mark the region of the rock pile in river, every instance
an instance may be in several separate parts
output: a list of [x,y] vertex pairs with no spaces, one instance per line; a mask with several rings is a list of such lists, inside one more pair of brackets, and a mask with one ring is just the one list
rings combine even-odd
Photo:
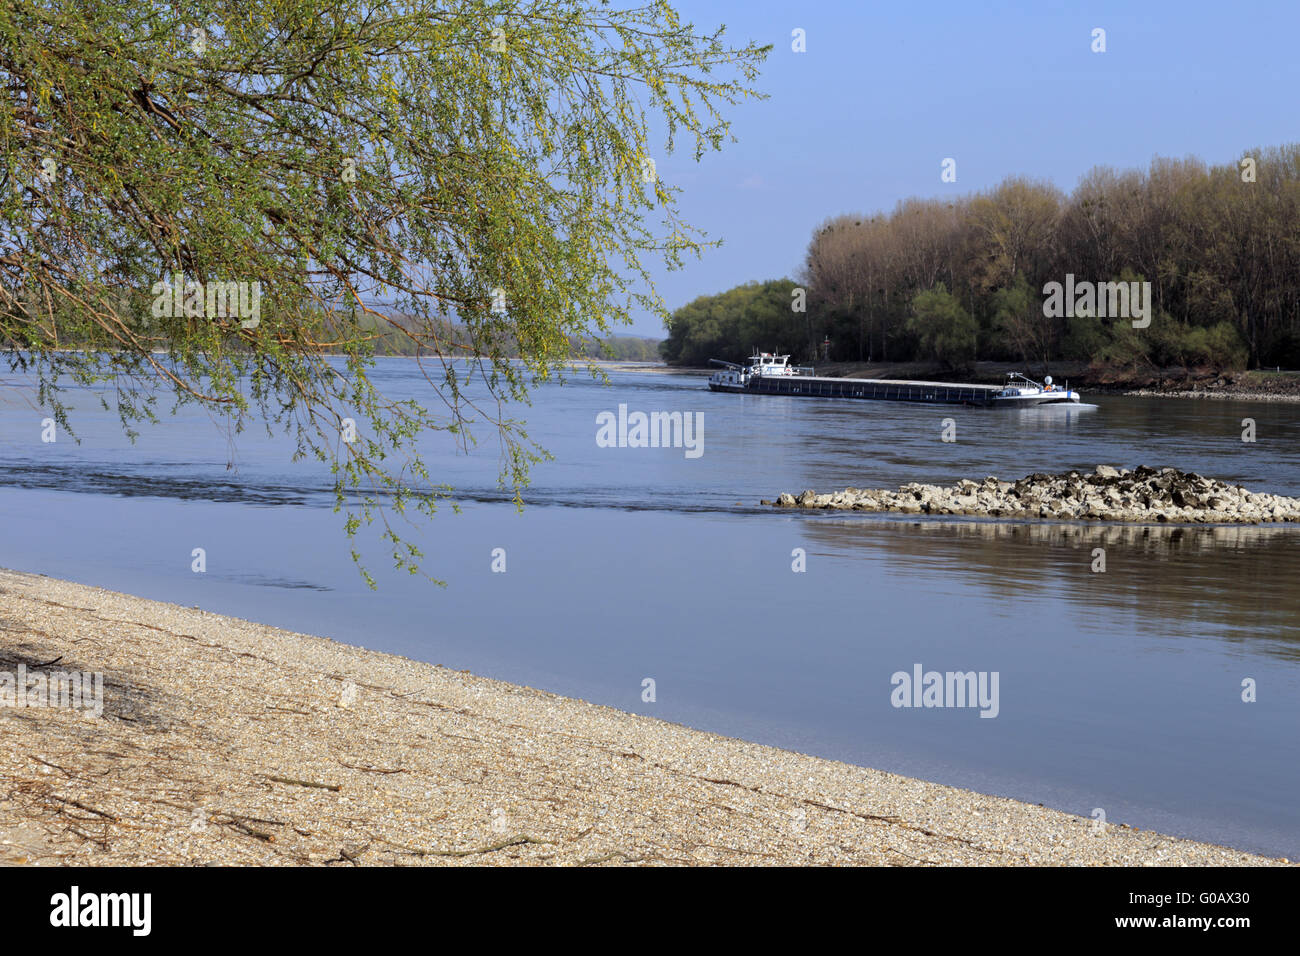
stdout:
[[762,504],[788,508],[828,509],[919,514],[1143,522],[1250,523],[1300,521],[1300,499],[1246,491],[1243,487],[1171,468],[1139,467],[1129,471],[1101,465],[1092,473],[1069,472],[1062,474],[1036,473],[1013,482],[990,476],[979,482],[965,479],[950,487],[910,483],[895,491],[849,488],[829,495],[808,490],[799,495],[785,494]]

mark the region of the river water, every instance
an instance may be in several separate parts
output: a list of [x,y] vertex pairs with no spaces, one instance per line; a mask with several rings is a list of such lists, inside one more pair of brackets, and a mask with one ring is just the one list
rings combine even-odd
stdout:
[[[785,491],[872,487],[1110,466],[1170,465],[1277,493],[1300,495],[1300,405],[1086,396],[1095,409],[1006,411],[709,393],[701,376],[617,369],[603,385],[582,374],[534,390],[532,406],[514,410],[555,460],[537,466],[521,513],[496,484],[498,446],[485,429],[470,455],[437,438],[427,445],[433,476],[454,486],[463,508],[408,529],[445,588],[386,569],[379,551],[367,551],[380,589],[369,590],[351,562],[326,475],[316,462],[291,463],[289,441],[252,430],[233,437],[186,409],[130,443],[91,391],[69,390],[80,441],[41,442],[42,410],[21,374],[0,375],[0,564],[322,635],[744,738],[1058,808],[1072,813],[1291,858],[1300,857],[1300,527],[1141,527],[777,512],[758,503]],[[597,417],[624,411],[700,413],[700,449],[600,446]],[[896,707],[894,674],[926,671],[997,674],[997,707]],[[391,396],[436,400],[411,359],[380,359],[375,378]],[[193,548],[205,549],[206,572],[191,571]],[[1241,441],[1245,418],[1254,419],[1257,441]],[[494,549],[504,549],[505,573],[493,572]]]

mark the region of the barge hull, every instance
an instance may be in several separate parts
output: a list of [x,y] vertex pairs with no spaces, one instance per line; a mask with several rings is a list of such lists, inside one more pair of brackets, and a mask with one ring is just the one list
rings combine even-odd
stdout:
[[806,376],[754,376],[741,391],[762,394],[961,405],[991,406],[1005,404],[996,399],[1001,389],[997,386],[841,378]]

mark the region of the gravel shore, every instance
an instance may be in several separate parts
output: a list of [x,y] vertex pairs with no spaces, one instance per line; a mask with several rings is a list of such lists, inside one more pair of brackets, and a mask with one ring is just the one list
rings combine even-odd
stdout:
[[1291,393],[1228,389],[1220,390],[1176,390],[1138,389],[1121,392],[1124,396],[1141,397],[1222,400],[1229,401],[1252,402],[1294,403],[1300,402],[1300,395]]
[[988,476],[981,483],[968,479],[948,487],[911,482],[895,491],[851,489],[823,495],[809,489],[798,495],[786,492],[761,504],[782,508],[826,509],[911,514],[964,515],[1070,521],[1091,520],[1152,524],[1165,523],[1255,524],[1300,521],[1300,498],[1252,492],[1243,487],[1177,469],[1140,466],[1132,470],[1099,465],[1093,473],[1034,474],[1012,482]]
[[514,864],[609,865],[624,863],[706,864],[1069,865],[1264,865],[1284,862],[1117,825],[723,737],[534,690],[223,616],[18,572],[0,571],[0,673],[102,672],[103,705],[100,717],[65,707],[0,706],[0,864],[306,864],[329,865]]

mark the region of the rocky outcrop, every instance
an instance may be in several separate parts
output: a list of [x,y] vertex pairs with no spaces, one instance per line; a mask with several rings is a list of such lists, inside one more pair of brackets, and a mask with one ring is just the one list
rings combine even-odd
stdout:
[[1093,473],[1033,474],[1013,482],[990,476],[979,482],[967,479],[949,487],[909,482],[896,491],[851,489],[824,495],[808,490],[796,496],[787,493],[762,504],[786,508],[829,509],[910,514],[959,515],[1047,519],[1065,521],[1091,520],[1158,523],[1258,523],[1300,521],[1300,499],[1246,491],[1243,487],[1171,468],[1140,467],[1127,471],[1100,464]]

